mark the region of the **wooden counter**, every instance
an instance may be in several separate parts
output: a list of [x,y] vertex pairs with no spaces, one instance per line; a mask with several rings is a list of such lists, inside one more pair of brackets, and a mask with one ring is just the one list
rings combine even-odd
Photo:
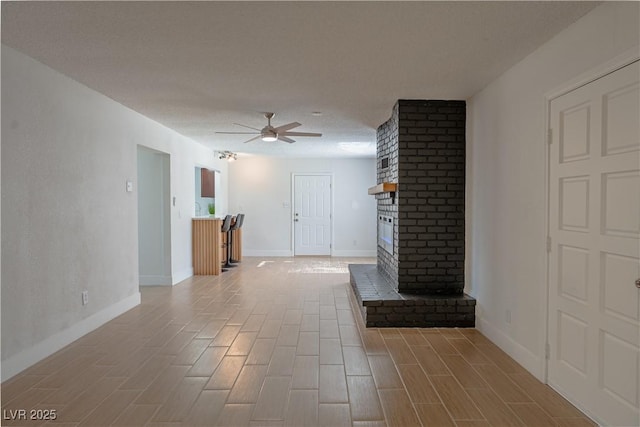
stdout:
[[[212,217],[200,217],[192,219],[192,247],[194,275],[219,275],[221,272],[221,263],[225,263],[227,254],[226,250],[223,246],[227,241],[227,233],[222,233],[221,230],[223,219]],[[231,259],[235,261],[242,261],[242,228],[232,232],[233,248]]]
[[222,245],[222,231],[221,233],[222,220],[217,218],[203,217],[201,218],[193,218],[192,223],[192,246],[194,275],[219,275],[221,272],[221,266],[220,262],[223,250]]

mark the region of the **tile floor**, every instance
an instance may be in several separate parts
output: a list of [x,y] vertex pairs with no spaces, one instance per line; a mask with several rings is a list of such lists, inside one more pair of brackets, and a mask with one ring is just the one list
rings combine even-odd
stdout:
[[[365,329],[353,310],[346,263],[376,262],[372,260],[328,258],[246,258],[240,266],[222,275],[193,277],[174,287],[143,287],[142,304],[2,384],[3,425],[112,426],[381,426],[593,426],[592,422],[554,391],[539,382],[475,329]],[[55,411],[55,421],[10,420],[18,409]]]

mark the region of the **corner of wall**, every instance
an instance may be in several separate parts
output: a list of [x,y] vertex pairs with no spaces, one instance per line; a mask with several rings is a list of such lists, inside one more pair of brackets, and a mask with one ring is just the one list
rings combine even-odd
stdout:
[[33,346],[22,351],[2,361],[1,372],[1,381],[4,382],[22,371],[47,357],[88,333],[98,328],[104,324],[140,304],[141,300],[140,292],[136,292],[130,296],[74,324],[70,327],[51,336]]
[[194,271],[192,266],[191,268],[184,269],[180,271],[175,273],[170,280],[170,285],[175,285],[190,277],[194,275]]
[[496,327],[492,324],[483,316],[476,314],[476,329],[479,331],[521,365],[539,380],[544,383],[546,382],[544,368],[545,360],[532,352]]

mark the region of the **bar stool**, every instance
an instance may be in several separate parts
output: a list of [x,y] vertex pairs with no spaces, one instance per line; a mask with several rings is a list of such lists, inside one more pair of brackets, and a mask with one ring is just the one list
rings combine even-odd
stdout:
[[231,258],[233,243],[232,231],[236,230],[240,222],[241,225],[241,218],[239,218],[241,214],[238,214],[235,218],[235,222],[231,225],[227,231],[227,246],[226,244],[227,251],[227,255],[225,264],[223,266],[223,270],[235,267],[237,266],[231,263]]
[[[232,234],[232,232],[241,228],[244,220],[244,214],[239,213],[238,215],[237,213],[236,219],[230,230],[230,237]],[[233,238],[231,241],[230,239],[231,245],[230,254],[231,252],[230,261],[232,263],[238,263],[241,261],[237,260],[231,259],[231,256],[233,256]]]
[[[232,215],[226,215],[223,221],[223,223],[221,227],[221,233],[227,233],[227,237],[229,235],[229,231],[231,227],[231,225]],[[230,265],[228,261],[229,261],[229,241],[227,238],[227,243],[221,245],[222,248],[226,248],[227,251],[226,262],[223,266],[222,271],[229,271],[226,267]]]

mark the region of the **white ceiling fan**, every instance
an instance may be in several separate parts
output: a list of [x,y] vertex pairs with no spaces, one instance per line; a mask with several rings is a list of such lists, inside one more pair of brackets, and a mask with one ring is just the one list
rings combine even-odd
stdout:
[[250,126],[234,123],[234,125],[240,126],[254,130],[256,132],[215,132],[218,134],[237,134],[258,135],[244,142],[247,143],[259,139],[266,142],[277,141],[277,140],[289,143],[293,143],[296,141],[288,137],[292,136],[313,137],[319,137],[323,135],[320,133],[296,132],[289,132],[292,129],[302,125],[298,122],[294,122],[276,127],[271,126],[271,120],[275,114],[269,112],[264,114],[264,116],[268,121],[267,125],[261,129],[254,128]]

